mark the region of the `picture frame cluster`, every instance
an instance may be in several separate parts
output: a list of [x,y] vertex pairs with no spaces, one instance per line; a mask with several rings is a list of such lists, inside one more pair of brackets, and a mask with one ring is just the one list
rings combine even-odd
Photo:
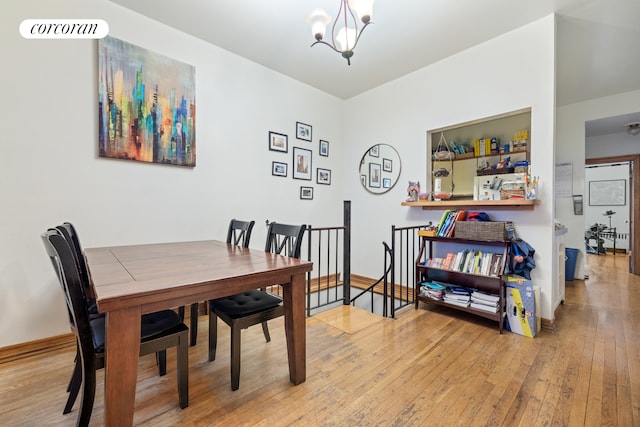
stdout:
[[[291,178],[299,180],[309,181],[313,181],[313,149],[304,146],[294,145],[291,150]],[[288,135],[282,132],[270,131],[268,133],[269,141],[268,150],[278,153],[289,153],[289,142]],[[313,129],[311,125],[297,121],[295,130],[296,140],[308,142],[312,142]],[[272,176],[285,178],[289,176],[289,165],[286,161],[272,160]],[[316,184],[321,185],[331,185],[331,177],[332,173],[330,169],[317,167],[315,173]],[[314,191],[314,187],[306,185],[300,187],[299,199],[303,200],[313,200]],[[329,141],[322,139],[318,139],[318,155],[321,157],[329,157]]]

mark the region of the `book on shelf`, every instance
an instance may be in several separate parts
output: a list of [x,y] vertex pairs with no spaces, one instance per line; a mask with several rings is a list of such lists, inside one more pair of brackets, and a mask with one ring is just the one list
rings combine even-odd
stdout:
[[489,274],[490,276],[494,276],[496,277],[500,275],[502,271],[502,266],[503,254],[497,253],[498,254],[494,254]]
[[471,296],[472,300],[482,303],[482,302],[486,302],[490,304],[494,304],[494,305],[498,303],[500,299],[499,295],[495,294],[489,294],[484,292],[478,291],[472,291]]
[[497,313],[498,311],[498,305],[487,305],[471,301],[469,304],[469,307],[479,310],[492,313]]
[[463,307],[469,307],[470,303],[469,301],[461,301],[449,299],[446,298],[446,295],[444,301],[445,302],[452,305]]
[[443,261],[442,268],[442,269],[447,270],[449,270],[453,261],[453,259],[455,255],[452,253],[447,253]]

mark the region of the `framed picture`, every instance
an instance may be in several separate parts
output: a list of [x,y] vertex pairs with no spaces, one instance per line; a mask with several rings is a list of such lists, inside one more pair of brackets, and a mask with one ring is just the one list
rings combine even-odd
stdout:
[[609,180],[589,181],[589,206],[622,206],[626,205],[626,180],[623,179],[619,180]]
[[312,151],[298,147],[293,147],[293,174],[293,179],[312,180]]
[[300,199],[308,200],[312,200],[313,198],[313,187],[300,186]]
[[369,151],[369,155],[372,157],[379,157],[379,146],[377,145],[375,145],[371,147]]
[[383,178],[383,180],[382,184],[383,188],[391,188],[391,179],[389,178]]
[[329,153],[329,142],[324,140],[320,140],[319,143],[319,155],[322,156],[328,157]]
[[275,176],[279,176],[286,177],[287,175],[287,171],[288,165],[285,163],[273,161],[272,164],[272,175]]
[[312,140],[312,126],[310,125],[299,122],[297,122],[296,125],[296,138],[301,140],[310,141]]
[[391,159],[383,158],[383,162],[382,165],[383,171],[388,172],[392,172],[392,161]]
[[327,169],[317,168],[317,183],[319,184],[330,185],[331,183],[331,170]]
[[381,165],[378,163],[369,163],[369,187],[374,188],[381,188]]
[[273,151],[277,151],[287,153],[288,151],[288,136],[284,134],[269,131],[269,150]]

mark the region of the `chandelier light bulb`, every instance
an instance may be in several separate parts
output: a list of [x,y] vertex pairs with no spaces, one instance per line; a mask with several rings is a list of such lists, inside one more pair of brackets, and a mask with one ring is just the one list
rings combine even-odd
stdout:
[[349,6],[357,15],[360,20],[366,25],[371,19],[373,11],[373,4],[375,0],[349,0],[348,2]]
[[312,35],[317,41],[322,40],[326,32],[326,28],[331,20],[331,18],[324,10],[320,9],[315,9],[309,16],[306,21],[311,25]]

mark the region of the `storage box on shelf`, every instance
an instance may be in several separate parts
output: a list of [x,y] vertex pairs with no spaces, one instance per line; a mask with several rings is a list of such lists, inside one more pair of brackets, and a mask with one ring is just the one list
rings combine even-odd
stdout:
[[[480,240],[454,237],[450,238],[425,235],[419,232],[421,243],[419,254],[416,260],[415,285],[415,309],[419,308],[419,302],[425,302],[449,307],[496,321],[499,325],[499,332],[502,333],[505,323],[505,305],[506,299],[504,273],[505,264],[508,260],[510,242],[502,240]],[[478,305],[470,303],[467,305],[435,298],[430,294],[421,292],[423,282],[449,284],[459,288],[466,289],[470,292],[479,291],[496,302],[495,311],[483,309]],[[433,247],[440,244],[455,248],[460,251],[447,261],[448,254],[443,257],[437,256]],[[466,254],[475,251],[491,254],[485,258],[485,262],[490,264],[482,268],[482,258],[468,262],[468,256],[462,255],[462,261],[459,254],[464,254],[466,249]],[[469,262],[475,263],[473,267],[469,267]],[[456,227],[463,223],[459,222]],[[480,266],[476,267],[479,262]]]

